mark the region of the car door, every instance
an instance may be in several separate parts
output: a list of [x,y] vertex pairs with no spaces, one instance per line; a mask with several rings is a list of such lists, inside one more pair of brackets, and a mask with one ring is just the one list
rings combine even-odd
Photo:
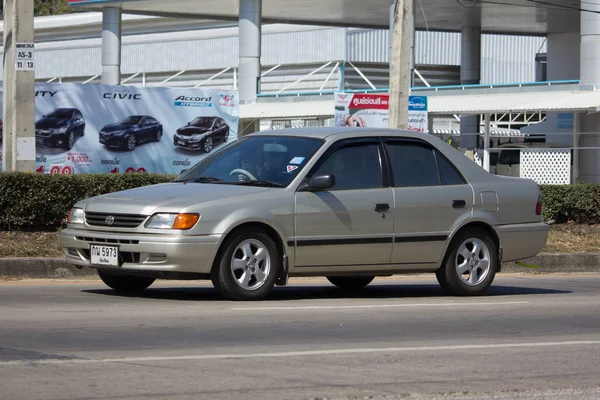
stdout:
[[139,122],[138,126],[139,126],[137,134],[139,142],[145,142],[149,140],[151,136],[152,131],[151,133],[152,128],[149,120],[147,117],[143,117]]
[[344,140],[333,144],[323,155],[307,175],[307,180],[316,174],[332,174],[335,178],[335,184],[330,190],[311,192],[296,192],[296,204],[295,229],[296,241],[295,262],[296,268],[309,267],[336,266],[389,265],[392,248],[393,221],[393,192],[388,183],[387,167],[382,162],[383,147],[379,138],[363,138]]
[[391,171],[391,178],[395,201],[394,210],[394,240],[392,256],[392,264],[414,264],[439,262],[447,240],[455,225],[473,214],[473,190],[455,166],[433,146],[424,140],[403,138],[386,138],[384,140]]

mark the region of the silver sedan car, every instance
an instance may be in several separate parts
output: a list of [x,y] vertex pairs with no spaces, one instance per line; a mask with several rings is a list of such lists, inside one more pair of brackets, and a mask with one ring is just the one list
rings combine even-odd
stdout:
[[541,219],[542,207],[539,186],[531,180],[491,175],[461,153],[434,136],[399,130],[337,127],[280,130],[255,133],[229,144],[184,172],[172,182],[103,195],[78,202],[69,214],[68,227],[61,232],[61,240],[68,263],[95,268],[105,284],[118,291],[139,293],[158,279],[209,279],[225,298],[236,300],[253,300],[266,298],[274,286],[287,284],[289,276],[325,276],[333,284],[345,289],[359,289],[369,284],[375,277],[406,273],[435,273],[441,286],[453,295],[482,295],[491,284],[503,261],[511,261],[536,256],[546,244],[549,228]]

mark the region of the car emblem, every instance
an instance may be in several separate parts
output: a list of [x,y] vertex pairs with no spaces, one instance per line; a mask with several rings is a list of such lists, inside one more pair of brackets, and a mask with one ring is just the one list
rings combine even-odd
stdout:
[[105,219],[106,224],[110,226],[111,225],[113,224],[115,220],[114,216],[107,216]]

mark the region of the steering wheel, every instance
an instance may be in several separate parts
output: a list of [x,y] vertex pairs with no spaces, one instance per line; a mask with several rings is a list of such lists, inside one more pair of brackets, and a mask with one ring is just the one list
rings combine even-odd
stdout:
[[247,177],[251,180],[257,180],[251,173],[243,169],[239,168],[232,170],[229,175],[241,174]]

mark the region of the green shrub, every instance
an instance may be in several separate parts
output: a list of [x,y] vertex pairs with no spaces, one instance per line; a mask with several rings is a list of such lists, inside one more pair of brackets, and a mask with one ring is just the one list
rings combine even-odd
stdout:
[[[79,175],[5,173],[0,172],[0,230],[53,230],[60,227],[70,209],[77,201],[93,196],[170,181],[174,179],[176,175],[137,174],[101,174]],[[544,200],[543,216],[545,221],[553,220],[557,223],[574,222],[580,224],[600,224],[600,184],[578,184],[576,185],[540,185]]]
[[0,230],[52,230],[58,228],[66,217],[70,209],[77,201],[94,196],[138,187],[167,182],[175,178],[175,175],[159,175],[139,173],[123,174],[101,174],[79,175],[8,173],[2,172],[0,176]]
[[573,222],[579,224],[600,224],[600,184],[576,184],[574,185],[541,185],[541,189],[543,196],[544,205],[543,210],[544,221],[553,220],[557,223],[562,223]]

